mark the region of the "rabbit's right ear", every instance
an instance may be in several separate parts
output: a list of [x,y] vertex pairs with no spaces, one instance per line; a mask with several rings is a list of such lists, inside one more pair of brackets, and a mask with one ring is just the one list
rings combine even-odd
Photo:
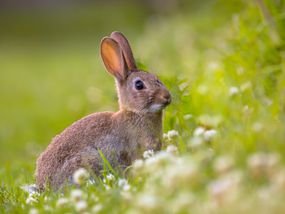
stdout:
[[134,58],[133,55],[130,45],[126,37],[120,32],[115,31],[111,33],[110,37],[116,41],[119,45],[122,50],[125,61],[129,71],[138,69],[137,68],[136,63]]
[[121,81],[127,78],[127,71],[122,51],[117,42],[114,40],[108,37],[104,37],[101,42],[101,56],[105,66],[109,73],[110,73],[114,76],[119,80]]

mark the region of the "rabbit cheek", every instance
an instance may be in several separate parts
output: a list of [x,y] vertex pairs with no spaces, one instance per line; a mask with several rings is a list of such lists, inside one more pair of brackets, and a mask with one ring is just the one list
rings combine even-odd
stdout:
[[146,103],[145,99],[147,98],[144,98],[148,96],[143,93],[136,93],[131,97],[130,98],[129,105],[134,109],[139,110],[139,111],[143,109],[144,108],[145,108]]

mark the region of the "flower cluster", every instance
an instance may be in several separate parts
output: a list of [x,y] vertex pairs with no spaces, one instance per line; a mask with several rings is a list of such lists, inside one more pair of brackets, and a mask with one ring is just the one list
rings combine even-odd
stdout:
[[[248,156],[245,166],[241,166],[236,162],[234,157],[223,155],[217,155],[210,150],[196,150],[190,155],[185,155],[179,154],[178,148],[171,144],[163,151],[156,152],[152,151],[146,151],[143,159],[136,160],[132,165],[130,177],[126,178],[119,177],[112,173],[105,174],[101,182],[90,183],[87,179],[87,170],[79,169],[74,173],[73,178],[80,178],[76,188],[71,188],[69,192],[60,195],[55,204],[50,203],[50,198],[44,197],[44,204],[43,208],[45,212],[51,212],[60,210],[63,212],[74,210],[78,213],[100,213],[108,206],[108,200],[102,201],[101,197],[115,197],[122,204],[128,204],[127,213],[156,213],[160,212],[181,213],[187,213],[190,209],[195,213],[218,213],[222,211],[226,211],[232,207],[238,209],[242,207],[246,211],[251,212],[253,204],[261,206],[272,203],[273,197],[276,203],[281,203],[285,196],[283,193],[285,188],[285,168],[282,166],[279,155],[275,153],[255,153]],[[39,193],[35,191],[35,186],[29,186],[25,189],[30,191],[27,201],[28,206],[30,206],[30,214],[36,214],[42,212],[35,206],[41,198]],[[258,186],[253,191],[245,185],[247,180],[256,180]],[[195,135],[200,135],[205,131],[201,132],[198,128]],[[136,186],[133,186],[132,181],[136,182]],[[272,207],[277,206],[273,202]]]
[[88,172],[85,168],[80,168],[76,170],[73,175],[73,180],[75,184],[81,185],[85,183],[86,183],[86,182],[89,178],[90,176]]
[[177,130],[172,130],[168,131],[168,132],[163,134],[163,138],[166,140],[170,141],[174,139],[174,138],[179,136],[179,134]]
[[[275,201],[282,200],[280,194],[282,194],[281,187],[284,191],[285,183],[285,171],[280,166],[279,156],[275,154],[256,153],[248,157],[248,167],[249,171],[243,170],[237,166],[233,157],[229,156],[218,156],[210,152],[198,151],[191,156],[177,156],[177,154],[172,152],[161,151],[144,160],[139,160],[135,161],[132,168],[135,175],[144,178],[144,187],[141,192],[134,195],[131,211],[137,213],[155,213],[160,212],[183,213],[191,210],[195,213],[207,212],[217,212],[228,209],[230,205],[241,207],[245,205],[244,210],[252,210],[250,203],[260,203],[266,197],[270,199],[274,194],[279,196]],[[247,180],[260,176],[264,176],[264,174],[269,175],[268,188],[264,189],[260,186],[260,190],[256,192],[252,192],[244,185]],[[208,193],[203,197],[194,196],[200,191]],[[201,135],[204,131],[196,130],[196,134]],[[249,203],[243,203],[244,198],[248,198]],[[166,150],[174,151],[174,146],[172,146]],[[205,172],[208,176],[205,180]],[[210,170],[207,166],[210,165]]]

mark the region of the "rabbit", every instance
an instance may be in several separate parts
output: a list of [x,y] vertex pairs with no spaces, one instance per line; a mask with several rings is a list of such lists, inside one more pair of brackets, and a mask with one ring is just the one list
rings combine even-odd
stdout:
[[51,189],[58,190],[67,183],[73,183],[72,178],[73,173],[79,168],[84,168],[89,170],[94,174],[99,175],[103,168],[103,162],[100,154],[100,150],[113,168],[124,169],[131,165],[134,160],[141,158],[143,151],[151,149],[155,151],[160,150],[162,145],[162,123],[163,109],[171,103],[171,94],[160,80],[153,74],[138,69],[135,61],[128,41],[122,33],[118,32],[112,32],[110,36],[104,37],[101,41],[100,50],[102,60],[107,70],[115,79],[119,103],[119,112],[104,112],[91,114],[75,122],[64,130],[62,133],[54,137],[44,152],[38,157],[35,175],[37,184],[40,190],[45,190],[48,185]]

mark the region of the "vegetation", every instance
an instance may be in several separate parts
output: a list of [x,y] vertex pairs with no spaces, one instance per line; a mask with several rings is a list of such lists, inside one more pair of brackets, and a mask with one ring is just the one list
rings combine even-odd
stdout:
[[[99,38],[115,29],[97,28],[107,33],[98,35],[95,39],[78,35],[67,40],[37,40],[26,42],[7,37],[2,40],[0,48],[0,68],[1,72],[0,141],[1,145],[0,158],[0,212],[7,213],[84,213],[241,213],[284,213],[285,167],[284,163],[285,143],[285,1],[260,1],[207,1],[202,5],[197,6],[168,14],[161,13],[147,19],[137,18],[136,22],[144,26],[135,27],[123,18],[117,19],[118,23],[134,29],[127,31],[140,67],[158,74],[172,93],[173,103],[166,109],[164,124],[164,150],[156,154],[148,151],[128,169],[128,175],[117,174],[107,163],[103,178],[88,180],[89,174],[82,169],[74,175],[78,181],[78,187],[67,188],[62,192],[47,191],[40,194],[33,192],[28,193],[21,188],[25,185],[34,183],[35,161],[40,152],[44,150],[51,138],[74,121],[89,113],[96,111],[117,111],[117,99],[112,78],[105,72],[98,53]],[[134,8],[125,8],[120,14]],[[137,16],[146,16],[143,11]]]

